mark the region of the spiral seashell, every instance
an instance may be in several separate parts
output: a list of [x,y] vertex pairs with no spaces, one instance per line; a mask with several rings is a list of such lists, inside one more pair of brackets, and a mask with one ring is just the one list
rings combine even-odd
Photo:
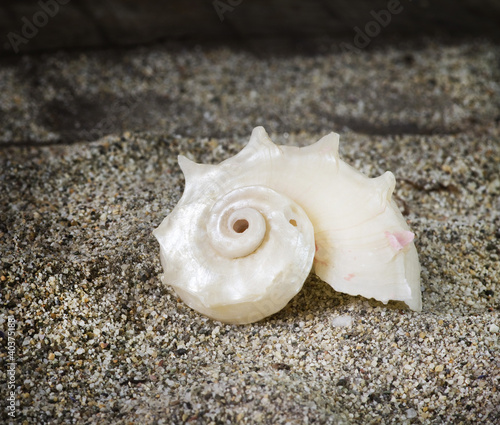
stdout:
[[230,323],[251,323],[281,310],[298,293],[311,270],[338,291],[376,299],[385,303],[391,300],[404,301],[412,310],[421,311],[420,268],[417,253],[413,242],[414,236],[391,197],[396,183],[390,171],[377,178],[368,178],[338,158],[339,136],[333,132],[312,145],[303,148],[275,145],[261,126],[253,130],[250,141],[241,152],[217,165],[197,164],[180,155],[179,162],[186,179],[185,190],[178,204],[154,232],[160,244],[160,257],[164,272],[162,280],[173,287],[178,295],[192,308],[214,319]]

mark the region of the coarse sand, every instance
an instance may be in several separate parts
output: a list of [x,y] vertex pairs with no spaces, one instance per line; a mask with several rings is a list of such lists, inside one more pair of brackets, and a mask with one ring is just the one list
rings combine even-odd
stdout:
[[[6,349],[0,353],[1,422],[23,424],[500,424],[500,354],[498,345],[500,305],[500,47],[485,41],[469,40],[450,45],[429,40],[416,46],[394,45],[355,54],[330,51],[269,55],[228,47],[167,48],[156,46],[114,52],[58,53],[24,57],[0,67],[0,266],[1,338]],[[216,163],[237,153],[247,142],[252,128],[262,124],[276,143],[305,146],[333,130],[340,133],[340,155],[347,162],[372,177],[391,169],[398,180],[394,196],[414,233],[422,267],[423,312],[412,312],[400,303],[383,303],[338,293],[312,274],[299,294],[279,314],[250,325],[224,325],[191,311],[160,278],[159,247],[151,232],[174,207],[183,192],[184,180],[176,161],[179,153],[199,162]],[[15,385],[15,419],[9,417],[8,384]]]

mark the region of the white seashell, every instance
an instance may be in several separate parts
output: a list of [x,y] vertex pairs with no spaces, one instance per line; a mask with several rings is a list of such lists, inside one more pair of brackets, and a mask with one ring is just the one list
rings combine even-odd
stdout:
[[214,319],[231,323],[251,323],[281,310],[301,288],[311,269],[337,291],[376,299],[385,303],[391,300],[404,301],[412,310],[421,311],[420,268],[412,234],[391,196],[395,186],[395,177],[390,171],[377,178],[368,178],[338,158],[339,135],[331,133],[312,145],[303,148],[275,145],[261,126],[253,130],[249,143],[241,152],[217,165],[197,164],[180,155],[179,162],[186,179],[185,190],[178,204],[154,232],[160,244],[161,261],[164,271],[163,282],[174,287],[177,294],[192,308]]

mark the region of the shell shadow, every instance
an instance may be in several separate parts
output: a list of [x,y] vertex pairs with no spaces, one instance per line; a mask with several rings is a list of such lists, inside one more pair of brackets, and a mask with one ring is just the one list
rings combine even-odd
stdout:
[[387,304],[373,299],[368,299],[361,296],[354,296],[336,291],[327,283],[322,280],[313,273],[310,273],[303,286],[302,290],[288,303],[286,307],[277,313],[265,319],[263,322],[270,321],[291,321],[304,320],[311,315],[318,317],[322,315],[331,315],[332,317],[345,312],[353,306],[359,306],[359,309],[366,309],[367,305],[372,308],[384,308],[390,310],[409,310],[405,303],[400,301],[391,301]]

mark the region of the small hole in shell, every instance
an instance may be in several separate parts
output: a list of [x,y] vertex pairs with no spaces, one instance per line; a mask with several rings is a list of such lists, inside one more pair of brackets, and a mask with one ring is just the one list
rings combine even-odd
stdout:
[[233,225],[233,230],[237,233],[242,233],[246,231],[248,229],[249,225],[248,221],[245,219],[239,219],[238,221],[237,219]]
[[290,222],[289,223],[295,227],[297,227],[297,224],[296,220],[292,219],[288,221]]

